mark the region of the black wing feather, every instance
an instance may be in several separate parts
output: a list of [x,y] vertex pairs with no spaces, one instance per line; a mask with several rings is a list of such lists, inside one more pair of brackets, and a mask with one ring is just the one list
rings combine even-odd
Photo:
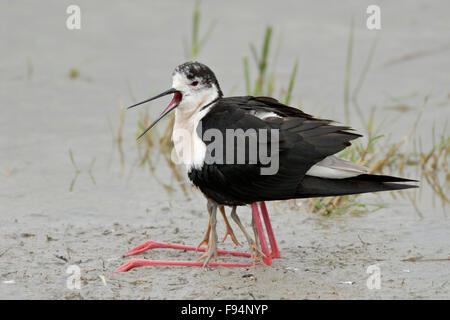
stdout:
[[[232,97],[220,99],[203,118],[201,128],[203,132],[197,132],[202,139],[204,130],[211,128],[219,129],[225,138],[227,129],[241,129],[245,131],[249,129],[279,129],[279,171],[273,175],[261,175],[262,164],[204,164],[201,169],[192,169],[188,175],[195,185],[199,187],[204,194],[221,204],[239,205],[266,200],[278,200],[294,198],[299,186],[307,171],[316,163],[350,145],[350,141],[361,136],[348,131],[349,127],[332,125],[330,120],[316,119],[298,109],[283,105],[273,98],[263,97]],[[259,111],[273,113],[277,116],[261,119],[256,116]],[[212,142],[204,141],[207,146]],[[270,140],[267,147],[270,151]]]

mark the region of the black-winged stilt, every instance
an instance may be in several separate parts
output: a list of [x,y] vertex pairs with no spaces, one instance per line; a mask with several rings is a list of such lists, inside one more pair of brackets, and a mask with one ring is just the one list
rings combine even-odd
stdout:
[[[176,152],[186,166],[189,179],[206,196],[209,215],[208,227],[201,244],[207,244],[207,248],[165,243],[150,240],[128,251],[129,256],[154,248],[168,248],[204,251],[203,261],[169,261],[134,259],[116,270],[123,271],[146,265],[223,266],[250,266],[256,263],[215,262],[218,253],[249,257],[258,254],[265,264],[271,264],[273,258],[279,258],[280,254],[274,236],[266,206],[264,201],[343,195],[412,188],[417,186],[399,183],[415,181],[391,176],[368,174],[365,167],[339,158],[333,155],[349,146],[351,141],[361,136],[352,132],[350,127],[333,125],[330,120],[317,119],[295,108],[284,105],[272,98],[247,96],[225,98],[214,74],[209,67],[198,62],[186,62],[176,68],[173,74],[172,88],[156,96],[129,107],[133,107],[172,93],[173,99],[160,116],[143,132],[142,136],[167,114],[175,109],[175,119],[172,138]],[[231,206],[233,219],[243,232],[252,249],[252,254],[217,249],[216,212],[218,207],[224,216],[228,233],[237,244],[222,207]],[[236,213],[236,206],[251,205],[253,215],[252,223],[255,233],[255,242],[246,232]],[[260,207],[271,250],[266,240],[259,209]]]

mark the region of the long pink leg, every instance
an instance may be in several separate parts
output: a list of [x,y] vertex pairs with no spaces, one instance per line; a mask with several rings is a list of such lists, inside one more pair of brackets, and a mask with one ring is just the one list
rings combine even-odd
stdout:
[[[115,272],[127,271],[134,268],[144,266],[156,266],[160,265],[169,266],[204,266],[204,262],[200,261],[180,261],[158,260],[132,259],[127,263],[119,267]],[[206,251],[207,248],[178,244],[160,242],[152,240],[148,240],[142,244],[128,251],[126,256],[134,255],[151,249],[160,248],[167,248],[183,250],[198,251]],[[251,206],[256,229],[264,256],[261,258],[266,265],[272,264],[272,259],[266,240],[257,203],[252,203]],[[214,267],[218,266],[229,267],[249,267],[260,264],[258,263],[246,263],[224,262],[209,262],[207,266]],[[273,232],[268,218],[267,209],[265,206],[260,208],[263,212],[263,216],[269,235],[269,241],[271,241],[271,249],[276,248],[276,242],[274,247],[272,246]],[[251,257],[251,254],[233,251],[223,250],[218,250],[217,254],[228,254],[238,256]]]
[[[200,247],[189,245],[177,244],[161,242],[152,240],[148,240],[140,245],[134,248],[127,251],[126,257],[138,254],[146,251],[151,249],[162,248],[177,249],[182,250],[195,251],[199,251],[204,252],[208,249],[204,247]],[[251,254],[242,252],[223,250],[218,249],[217,252],[222,255],[227,255],[225,254],[236,256],[251,257]]]
[[[133,259],[121,266],[113,272],[118,272],[127,271],[134,268],[144,266],[157,266],[161,265],[168,266],[204,266],[204,262],[200,261],[181,261],[158,260]],[[134,255],[151,249],[160,248],[165,248],[205,252],[208,248],[177,244],[160,242],[152,240],[149,240],[144,243],[132,249],[127,251],[128,253],[126,256]],[[212,267],[222,266],[225,267],[249,267],[260,264],[258,263],[247,263],[225,262],[209,262],[207,266]],[[229,254],[235,256],[251,257],[252,254],[233,251],[223,250],[217,250],[218,254]]]
[[271,265],[272,263],[272,259],[270,255],[268,247],[265,236],[264,231],[259,213],[258,206],[256,202],[255,202],[251,204],[252,212],[255,223],[256,229],[260,240],[261,248],[262,251],[265,256],[262,257],[263,261],[266,265]]
[[274,258],[280,258],[280,253],[276,242],[268,213],[267,208],[264,201],[262,201],[261,203],[260,201],[260,206],[262,215],[266,228],[272,252],[271,253],[271,257]]
[[[126,271],[137,267],[148,266],[197,266],[201,267],[204,266],[204,263],[200,261],[174,261],[154,260],[136,259],[132,259],[127,263],[121,266],[113,272],[116,273]],[[246,263],[224,262],[209,262],[207,267],[216,267],[220,266],[225,267],[250,267],[255,265],[259,265],[261,263]]]

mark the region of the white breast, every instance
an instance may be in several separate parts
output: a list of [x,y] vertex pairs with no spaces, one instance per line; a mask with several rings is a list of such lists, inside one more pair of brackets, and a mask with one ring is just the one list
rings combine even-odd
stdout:
[[180,112],[176,113],[179,110],[175,110],[175,122],[173,130],[172,139],[174,146],[174,151],[172,159],[175,163],[179,164],[183,163],[186,167],[187,171],[189,171],[193,168],[200,169],[203,165],[206,153],[206,145],[198,135],[197,132],[197,128],[201,119],[208,113],[211,106],[199,112],[196,112],[190,117]]

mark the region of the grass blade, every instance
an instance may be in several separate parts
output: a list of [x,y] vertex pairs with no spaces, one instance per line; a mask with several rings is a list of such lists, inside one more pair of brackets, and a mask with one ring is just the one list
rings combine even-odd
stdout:
[[294,85],[297,72],[298,64],[298,58],[296,61],[290,77],[288,89],[285,100],[284,104],[289,104],[291,97],[292,92]]
[[352,17],[351,21],[349,37],[347,52],[346,66],[344,86],[344,98],[345,120],[348,125],[350,121],[349,100],[350,94],[349,95],[350,87],[350,80],[352,60],[353,49],[354,27],[354,18]]

